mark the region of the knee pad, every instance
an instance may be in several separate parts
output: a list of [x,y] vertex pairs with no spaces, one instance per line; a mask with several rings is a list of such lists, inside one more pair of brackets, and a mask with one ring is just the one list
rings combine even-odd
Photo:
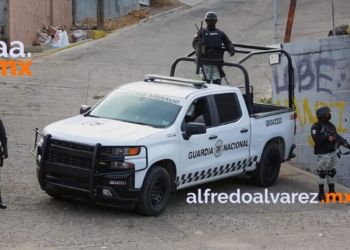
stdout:
[[327,177],[328,171],[326,170],[317,170],[318,173],[320,178],[325,179],[326,175]]
[[221,85],[221,79],[217,79],[213,81],[214,84]]
[[333,178],[336,174],[336,170],[334,167],[333,169],[328,171],[328,175]]

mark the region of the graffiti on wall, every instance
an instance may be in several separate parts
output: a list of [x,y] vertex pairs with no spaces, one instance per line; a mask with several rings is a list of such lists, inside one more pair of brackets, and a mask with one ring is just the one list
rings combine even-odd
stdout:
[[[326,58],[322,58],[318,60],[314,60],[314,55],[304,55],[297,58],[297,65],[293,67],[298,71],[294,73],[295,77],[295,93],[300,93],[311,90],[318,93],[322,92],[325,93],[332,94],[332,89],[340,88],[342,83],[346,78],[346,73],[341,71],[341,77],[335,82],[337,80],[333,78],[333,73],[337,65],[337,61]],[[272,68],[275,85],[275,92],[277,95],[283,92],[288,92],[288,65],[286,64],[283,68],[283,75],[282,82],[279,78],[278,67],[274,67]]]
[[[346,106],[346,102],[338,101],[331,101],[333,92],[341,87],[345,79],[346,81],[346,74],[343,72],[337,72],[341,75],[335,79],[334,74],[337,65],[336,61],[325,58],[314,60],[316,58],[309,54],[297,57],[297,65],[293,67],[298,71],[293,75],[296,76],[294,89],[295,97],[294,102],[296,106],[296,111],[299,123],[299,126],[311,125],[317,121],[317,118],[315,112],[318,107],[324,105],[329,106],[333,113],[338,113],[338,121],[331,121],[337,125],[337,131],[340,133],[346,133],[347,131],[343,124],[343,110]],[[273,74],[275,86],[274,93],[277,97],[275,103],[277,105],[281,105],[288,106],[288,98],[284,98],[288,91],[288,66],[286,63],[282,70],[275,67],[273,69]],[[308,143],[313,147],[314,143],[310,135],[308,135]],[[325,95],[329,97],[327,101],[324,100]],[[320,94],[322,94],[323,100],[320,100]],[[283,78],[279,73],[283,75]]]
[[[332,121],[333,123],[337,123],[337,133],[347,133],[348,129],[344,127],[343,122],[343,110],[347,103],[338,101],[332,102],[333,101],[328,102],[316,101],[310,101],[308,97],[304,97],[302,103],[302,108],[299,108],[298,101],[299,101],[296,97],[294,100],[296,107],[296,111],[299,123],[299,126],[303,127],[303,126],[317,122],[317,118],[315,114],[315,110],[320,106],[327,105],[331,109],[333,113],[339,114],[338,121]],[[310,146],[314,147],[314,143],[310,135],[308,135],[308,139]],[[282,106],[281,99],[276,100],[276,105]],[[285,100],[284,106],[288,106],[288,97]]]

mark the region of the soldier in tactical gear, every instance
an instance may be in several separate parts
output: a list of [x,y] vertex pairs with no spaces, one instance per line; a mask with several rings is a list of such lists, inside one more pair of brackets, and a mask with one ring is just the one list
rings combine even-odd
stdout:
[[[318,166],[317,170],[319,177],[318,183],[319,187],[319,191],[318,198],[320,201],[325,199],[324,186],[326,178],[329,189],[329,193],[335,193],[334,186],[334,177],[336,173],[335,165],[337,160],[336,157],[337,157],[336,150],[339,146],[334,137],[329,135],[324,131],[323,127],[327,127],[333,132],[337,133],[335,125],[330,122],[331,118],[331,110],[326,106],[321,106],[316,110],[316,114],[318,121],[312,125],[311,130],[311,135],[314,142],[314,154],[318,156]],[[342,145],[346,147],[346,144]]]
[[[212,12],[207,12],[205,16],[205,20],[207,24],[207,28],[202,30],[198,31],[193,40],[192,45],[195,50],[198,44],[200,39],[204,39],[205,53],[202,57],[208,59],[223,59],[225,51],[222,48],[222,43],[229,52],[230,56],[232,56],[236,53],[232,44],[232,43],[226,34],[222,31],[216,28],[216,24],[218,19],[216,13]],[[208,84],[212,79],[214,84],[221,85],[221,79],[225,76],[222,69],[215,65],[203,65],[204,75],[202,71],[201,76],[203,80],[207,80]]]
[[[8,158],[7,141],[6,131],[2,121],[0,118],[0,140],[1,144],[0,149],[0,173],[3,163],[4,159]],[[3,202],[1,196],[1,186],[0,187],[0,208],[2,209],[6,209],[7,207]],[[1,185],[1,181],[0,180],[0,185]]]

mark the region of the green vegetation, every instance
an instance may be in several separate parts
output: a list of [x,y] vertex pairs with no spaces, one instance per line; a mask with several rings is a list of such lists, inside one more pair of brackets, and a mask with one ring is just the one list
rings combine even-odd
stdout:
[[271,97],[269,98],[262,98],[258,101],[261,103],[265,103],[270,104],[272,103],[272,98]]
[[96,101],[97,100],[100,99],[104,97],[104,95],[98,95],[98,94],[93,97]]

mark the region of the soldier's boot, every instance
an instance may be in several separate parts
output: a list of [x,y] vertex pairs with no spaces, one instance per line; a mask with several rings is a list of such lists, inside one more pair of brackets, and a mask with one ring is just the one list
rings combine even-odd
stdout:
[[2,200],[0,196],[0,208],[2,209],[6,209],[7,207],[3,201]]
[[318,200],[320,201],[325,200],[326,196],[325,198],[324,187],[324,185],[319,185],[319,189]]
[[[329,190],[330,195],[331,193],[335,194],[335,192],[334,183],[330,184],[328,184]],[[339,197],[337,196],[334,198],[338,201],[339,201]]]
[[[328,181],[333,182],[332,184],[330,184],[328,183],[329,190],[329,194],[335,194],[334,184],[334,182],[333,179],[336,174],[336,172],[337,172],[335,168],[332,169],[328,171],[328,177],[329,175],[331,179]],[[339,200],[339,198],[337,197],[335,197],[338,202]]]

